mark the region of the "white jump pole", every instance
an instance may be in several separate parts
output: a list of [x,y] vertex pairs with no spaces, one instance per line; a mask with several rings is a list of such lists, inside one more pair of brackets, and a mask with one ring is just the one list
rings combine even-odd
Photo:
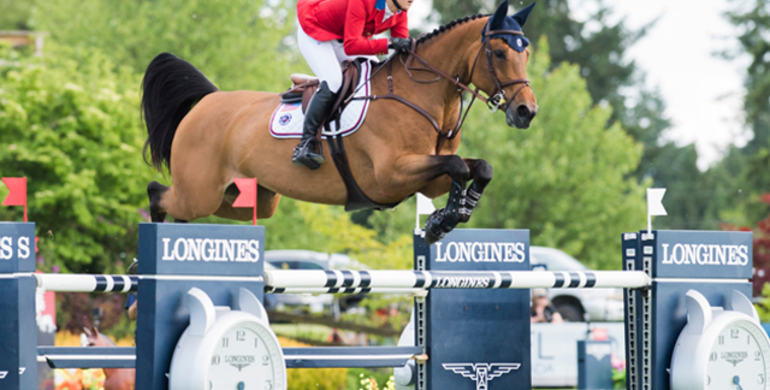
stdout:
[[479,271],[465,272],[392,270],[351,271],[297,270],[265,270],[265,281],[268,289],[330,288],[411,289],[461,288],[472,289],[519,289],[542,288],[641,288],[650,286],[652,280],[642,271],[590,271],[568,272],[528,271]]
[[[433,289],[519,289],[542,288],[642,288],[651,285],[651,279],[642,271],[589,271],[567,272],[531,271],[471,271],[467,272],[392,270],[350,271],[330,270],[265,270],[266,292],[271,293],[392,293],[415,294],[420,290]],[[64,292],[129,292],[136,291],[137,282],[142,276],[113,275],[63,274],[35,274],[38,287],[47,291]]]
[[47,291],[62,292],[132,292],[136,291],[138,276],[130,275],[101,275],[79,274],[33,274],[37,280],[37,287]]

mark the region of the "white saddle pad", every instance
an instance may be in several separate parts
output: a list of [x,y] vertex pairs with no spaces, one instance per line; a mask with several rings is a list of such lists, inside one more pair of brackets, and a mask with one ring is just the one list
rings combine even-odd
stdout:
[[[276,138],[300,138],[302,134],[304,115],[300,103],[285,104],[281,103],[274,112],[270,121],[270,134]],[[345,108],[340,119],[340,129],[337,129],[336,122],[330,124],[331,132],[323,131],[323,137],[339,135],[346,136],[355,132],[362,124],[366,115],[370,101],[368,100],[352,100]],[[371,94],[371,83],[368,78],[371,72],[371,63],[367,61],[361,64],[361,70],[359,78],[359,85],[366,80],[366,84],[358,89],[355,94],[356,97],[363,96],[367,96]]]

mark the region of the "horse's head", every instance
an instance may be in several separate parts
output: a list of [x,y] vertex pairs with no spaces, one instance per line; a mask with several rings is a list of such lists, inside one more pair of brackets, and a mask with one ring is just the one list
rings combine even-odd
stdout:
[[95,326],[91,325],[90,328],[83,327],[84,333],[81,334],[81,346],[86,347],[95,347],[115,346],[115,345],[110,338],[98,332]]
[[498,8],[494,15],[490,17],[482,32],[481,43],[483,52],[474,61],[474,66],[481,67],[473,73],[472,83],[491,96],[489,104],[493,109],[501,108],[505,111],[507,124],[522,129],[528,128],[538,109],[535,96],[529,85],[526,70],[526,65],[529,58],[529,40],[522,34],[522,28],[535,4],[531,4],[511,17],[507,15],[509,1],[505,0]]

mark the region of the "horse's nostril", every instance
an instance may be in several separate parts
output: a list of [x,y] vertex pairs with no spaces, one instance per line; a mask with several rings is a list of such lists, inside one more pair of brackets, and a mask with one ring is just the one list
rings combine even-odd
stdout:
[[529,108],[525,105],[519,105],[517,109],[517,115],[520,117],[525,118],[529,117],[530,113],[530,112]]

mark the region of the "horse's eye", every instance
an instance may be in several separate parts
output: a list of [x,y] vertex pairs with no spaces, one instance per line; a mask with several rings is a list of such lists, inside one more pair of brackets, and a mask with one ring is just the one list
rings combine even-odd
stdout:
[[506,52],[503,50],[497,49],[499,50],[494,50],[494,54],[497,58],[502,59],[506,59]]

